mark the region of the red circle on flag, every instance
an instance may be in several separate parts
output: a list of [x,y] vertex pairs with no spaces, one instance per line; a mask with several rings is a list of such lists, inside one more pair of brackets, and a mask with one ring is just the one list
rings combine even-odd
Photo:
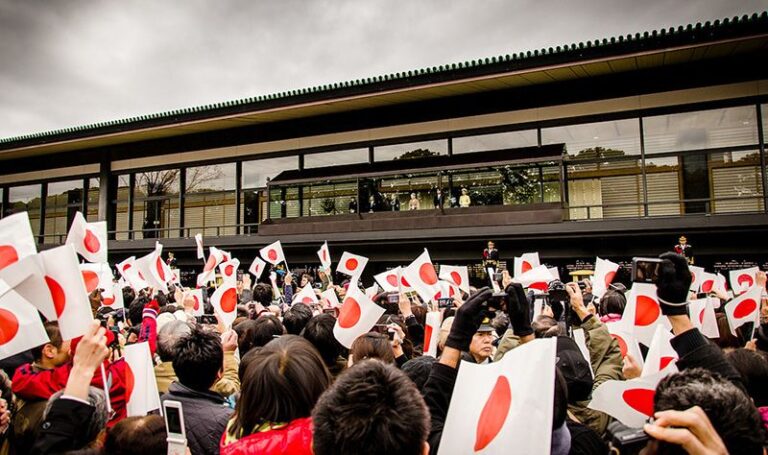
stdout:
[[102,299],[102,304],[106,306],[110,306],[115,302],[115,298],[114,296],[112,297],[106,297]]
[[18,254],[15,248],[11,245],[0,245],[0,270],[18,261],[19,259]]
[[620,336],[615,334],[611,334],[611,335],[617,342],[619,346],[622,358],[626,357],[628,349],[628,347],[625,340]]
[[660,314],[660,309],[658,303],[652,297],[641,295],[636,298],[636,304],[635,325],[640,326],[647,326],[655,322],[658,318]]
[[101,246],[98,238],[90,229],[86,229],[85,235],[83,240],[83,244],[86,250],[91,253],[97,253],[100,249]]
[[616,271],[610,271],[608,272],[607,272],[604,279],[605,285],[607,287],[612,283],[615,277],[616,273]]
[[406,280],[404,276],[401,277],[401,282],[402,286],[406,287],[410,287],[410,285],[407,280]]
[[743,274],[738,277],[738,282],[740,286],[749,288],[750,287],[754,284],[754,280],[753,279],[750,275],[746,274]]
[[235,288],[230,288],[223,292],[220,302],[221,309],[226,313],[234,312],[237,302],[237,296]]
[[361,316],[361,309],[359,304],[353,297],[347,297],[344,301],[338,319],[339,326],[345,329],[351,328],[357,324]]
[[524,273],[529,271],[533,269],[532,265],[527,261],[522,261],[521,268],[521,272]]
[[159,257],[156,258],[156,264],[155,262],[157,272],[159,277],[162,281],[166,281],[165,273],[162,261],[163,260]]
[[450,274],[451,278],[453,281],[457,286],[461,286],[462,282],[461,274],[456,271],[452,271]]
[[701,290],[705,293],[713,292],[712,291],[714,284],[714,280],[708,280],[701,284]]
[[302,302],[300,303],[306,304],[310,304],[314,303],[314,302],[311,297],[306,296],[302,298]]
[[629,407],[649,417],[653,415],[654,409],[653,402],[655,394],[655,390],[649,389],[630,389],[624,391],[622,394],[622,398]]
[[62,287],[56,280],[49,276],[45,276],[45,281],[49,289],[53,302],[55,311],[57,318],[60,317],[63,312],[66,305],[66,294]]
[[349,258],[345,263],[345,268],[349,271],[353,271],[357,268],[359,264],[357,259],[353,258]]
[[128,362],[124,362],[125,366],[125,399],[127,404],[131,400],[133,391],[135,387],[135,376]]
[[538,290],[543,291],[547,291],[549,285],[545,282],[536,282],[529,285],[529,288]]
[[92,271],[88,270],[81,271],[86,290],[89,293],[93,291],[98,288],[99,283],[99,279],[98,274]]
[[476,452],[483,450],[492,442],[502,429],[510,411],[512,397],[510,384],[508,380],[504,375],[500,375],[497,379],[495,384],[483,408],[477,423],[474,450]]
[[425,335],[424,346],[423,351],[425,355],[429,352],[430,348],[433,329],[432,325],[428,324],[426,324],[425,331]]
[[386,280],[391,286],[396,287],[397,285],[397,276],[392,274],[386,277]]
[[425,284],[430,285],[434,285],[438,282],[438,278],[435,272],[434,266],[430,263],[423,263],[419,269],[419,277]]
[[757,308],[757,302],[752,299],[745,299],[737,304],[733,312],[733,317],[737,319],[743,318],[748,316],[754,312]]
[[706,308],[705,308],[700,311],[699,316],[700,323],[703,325],[703,323],[705,315]]
[[129,263],[123,266],[123,270],[124,272],[128,270],[128,269],[132,267],[133,266]]
[[234,266],[232,265],[227,265],[225,268],[225,274],[228,276],[232,276],[234,270]]
[[208,259],[204,267],[204,272],[208,272],[212,270],[216,265],[216,259],[213,255],[209,255]]
[[677,360],[673,357],[669,356],[662,356],[660,360],[660,364],[659,369],[662,370],[668,366],[672,361]]
[[199,311],[200,306],[200,302],[198,297],[195,295],[193,295],[194,303],[194,309],[195,311]]
[[323,249],[322,252],[322,259],[324,262],[327,261],[327,253],[325,249]]
[[272,261],[276,261],[278,258],[277,252],[273,249],[270,249],[267,254],[268,259]]
[[13,312],[4,309],[0,309],[0,345],[4,345],[14,339],[19,330],[19,321]]

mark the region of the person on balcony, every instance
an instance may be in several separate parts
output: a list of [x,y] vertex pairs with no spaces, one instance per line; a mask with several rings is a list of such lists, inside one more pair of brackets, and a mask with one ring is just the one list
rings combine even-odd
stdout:
[[409,210],[419,210],[420,208],[420,203],[417,197],[416,193],[411,193],[410,197],[409,206]]
[[471,204],[471,199],[467,188],[462,188],[461,191],[461,195],[459,199],[459,206],[463,208],[469,207]]

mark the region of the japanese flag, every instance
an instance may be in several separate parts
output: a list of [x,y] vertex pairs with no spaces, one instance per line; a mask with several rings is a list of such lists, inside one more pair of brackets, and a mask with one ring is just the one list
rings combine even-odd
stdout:
[[135,263],[136,261],[135,256],[131,256],[122,262],[117,264],[116,267],[121,276],[126,280],[133,289],[137,291],[148,287],[149,285]]
[[119,282],[113,284],[112,295],[102,295],[102,306],[107,306],[113,309],[119,309],[125,307],[124,302],[122,289],[123,289]]
[[752,267],[750,268],[730,271],[729,274],[731,288],[732,288],[735,295],[739,295],[745,292],[756,283],[756,276],[759,271],[759,267]]
[[704,272],[702,275],[700,287],[698,292],[707,293],[713,293],[717,288],[718,280],[718,276],[712,273]]
[[519,277],[523,274],[532,270],[535,268],[540,266],[540,261],[538,252],[533,252],[531,253],[525,253],[519,257],[514,257],[514,276],[515,278]]
[[326,241],[317,252],[318,257],[323,268],[329,271],[331,270],[331,258],[329,249],[327,241]]
[[187,292],[185,298],[191,299],[194,303],[192,307],[192,312],[193,316],[201,316],[204,314],[204,310],[203,289],[194,289]]
[[625,381],[619,380],[609,380],[603,383],[592,392],[592,399],[588,407],[605,413],[615,418],[629,427],[640,428],[654,412],[654,402],[655,390],[658,383],[667,373],[661,372],[651,375]]
[[143,416],[151,411],[159,409],[161,405],[150,351],[147,341],[124,346],[124,356],[126,364],[125,375],[125,397],[128,417],[135,416]]
[[406,281],[418,294],[425,303],[435,299],[436,295],[440,292],[440,288],[437,275],[426,248],[422,254],[402,271],[402,275]]
[[661,325],[657,325],[656,330],[648,351],[644,364],[642,373],[642,377],[651,376],[664,370],[666,375],[677,371],[676,362],[679,357],[677,353],[673,348],[671,344],[672,334]]
[[689,316],[693,326],[699,329],[703,335],[709,338],[719,338],[719,331],[716,318],[714,306],[711,298],[706,298],[689,301]]
[[370,287],[365,289],[365,292],[364,290],[366,296],[373,300],[379,292],[379,288],[377,284],[375,283]]
[[435,300],[440,299],[445,299],[454,297],[458,293],[458,288],[448,281],[440,280],[438,284],[439,284],[440,290],[434,297]]
[[296,294],[293,297],[292,304],[301,303],[308,305],[310,305],[318,303],[318,300],[314,290],[310,284],[307,284]]
[[237,271],[241,262],[238,259],[234,258],[222,263],[219,266],[219,271],[221,275],[223,280],[228,283],[236,284],[237,280]]
[[705,271],[704,268],[695,266],[689,265],[689,271],[691,272],[692,280],[691,284],[690,291],[694,293],[698,293],[701,286]]
[[655,284],[641,283],[634,283],[632,288],[628,296],[626,306],[622,316],[622,320],[631,327],[633,333],[639,342],[649,347],[657,326],[661,324],[665,329],[670,330],[671,326],[666,317],[662,316],[657,294],[657,290]]
[[0,360],[46,343],[49,339],[36,309],[32,304],[12,289],[4,282],[0,280]]
[[41,257],[36,254],[25,257],[17,262],[10,265],[0,271],[0,279],[27,301],[36,307],[45,317],[48,321],[55,321],[57,317],[51,293],[45,280],[44,266]]
[[514,453],[527,454],[548,454],[550,450],[553,414],[556,350],[556,340],[552,338],[534,340],[507,353],[499,362],[483,365],[462,361],[460,366],[443,431],[438,454],[442,455],[475,453],[490,454],[509,454],[512,447]]
[[330,288],[321,293],[320,300],[324,308],[335,308],[340,306],[338,298],[334,289]]
[[436,358],[437,356],[437,347],[442,319],[441,312],[436,311],[426,313],[425,328],[425,335],[423,349],[423,354]]
[[197,280],[197,286],[199,287],[210,281],[214,280],[216,267],[223,262],[229,260],[224,251],[212,246],[209,249],[209,255],[204,267],[203,272],[198,275]]
[[[715,291],[717,291],[723,294],[727,294],[728,293],[727,286],[727,281],[725,277],[722,273],[718,273],[717,276],[715,284]],[[731,294],[731,299],[733,296],[733,294]]]
[[113,291],[113,277],[110,265],[109,264],[103,263],[79,263],[79,269],[86,288],[86,292],[89,293],[97,289],[102,289],[108,295],[112,295]]
[[602,298],[611,283],[612,283],[619,268],[619,264],[597,257],[595,265],[595,271],[592,282],[592,294],[599,298]]
[[256,257],[249,268],[249,272],[254,276],[257,281],[260,278],[264,271],[266,267],[266,262],[260,258]]
[[20,212],[0,219],[0,270],[10,265],[27,256],[33,255],[37,253],[36,244],[31,228],[27,212]]
[[80,255],[87,261],[97,263],[103,263],[107,262],[107,226],[106,221],[88,223],[83,216],[81,212],[77,211],[67,236],[66,244],[71,244]]
[[197,233],[194,238],[195,238],[197,257],[197,259],[204,259],[205,255],[204,252],[203,237],[201,233]]
[[540,265],[520,275],[516,275],[513,281],[521,284],[525,288],[532,289],[537,293],[542,293],[547,291],[549,282],[552,281],[552,276],[546,266]]
[[359,278],[361,275],[368,262],[368,258],[358,255],[353,254],[348,252],[344,252],[341,257],[337,265],[337,271],[353,278],[351,281],[356,281],[355,278]]
[[236,310],[238,299],[237,291],[234,283],[222,283],[212,295],[210,300],[213,307],[226,327],[230,327],[232,323],[236,318],[237,311]]
[[465,266],[440,266],[440,273],[439,278],[449,282],[468,294],[470,292],[468,272],[468,268]]
[[632,356],[638,365],[642,368],[644,362],[642,352],[637,340],[631,330],[631,326],[628,328],[626,323],[622,321],[606,322],[606,327],[612,337],[616,340],[621,352],[622,360],[628,354]]
[[169,277],[166,276],[165,264],[161,257],[162,251],[162,246],[158,241],[153,252],[140,258],[136,259],[135,264],[139,272],[144,278],[150,286],[157,290],[161,290],[165,293],[169,293],[166,283]]
[[725,311],[732,334],[736,335],[736,329],[742,325],[749,322],[759,323],[759,312],[762,290],[759,286],[755,285],[744,293],[725,304]]
[[378,283],[385,292],[399,292],[399,288],[400,276],[402,268],[398,266],[396,268],[386,271],[374,276],[375,281]]
[[351,283],[344,300],[333,330],[335,338],[345,347],[350,348],[355,339],[361,335],[368,332],[376,323],[385,310],[374,303],[364,293],[359,290],[355,284]]
[[51,295],[58,321],[62,339],[69,340],[85,334],[90,326],[93,317],[88,296],[82,276],[78,267],[77,256],[71,244],[46,250],[39,254],[42,260],[45,271],[45,280]]
[[281,262],[285,261],[285,258],[281,244],[279,240],[261,249],[259,252],[260,255],[264,260],[273,265],[277,265]]

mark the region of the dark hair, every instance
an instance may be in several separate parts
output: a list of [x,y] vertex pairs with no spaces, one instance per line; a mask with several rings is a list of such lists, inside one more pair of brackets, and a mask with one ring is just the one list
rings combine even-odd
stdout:
[[238,336],[238,347],[241,357],[245,355],[253,346],[253,341],[252,339],[253,333],[251,329],[256,321],[248,319],[238,322],[236,318],[233,324],[232,328]]
[[223,350],[220,336],[214,332],[195,328],[187,335],[180,338],[176,344],[176,354],[172,362],[173,367],[179,382],[185,386],[197,391],[206,391],[216,382],[218,372],[223,368]]
[[246,330],[252,332],[246,335],[251,338],[252,342],[251,347],[259,347],[265,345],[277,337],[282,336],[285,332],[284,326],[277,317],[271,314],[265,314],[254,320],[254,323]]
[[63,342],[57,321],[48,321],[43,324],[47,335],[49,339],[49,341],[31,349],[32,354],[35,361],[38,361],[42,359],[42,353],[45,346],[48,344],[61,349]]
[[336,318],[329,314],[319,314],[308,321],[301,335],[306,339],[317,349],[326,365],[330,368],[334,366],[343,348],[333,334]]
[[755,406],[760,407],[768,406],[768,359],[765,353],[752,351],[742,348],[725,353],[726,360],[740,373],[743,382],[751,398],[753,399]]
[[126,286],[122,288],[123,301],[126,302],[133,302],[136,297],[136,294],[133,289],[129,286]]
[[301,337],[290,335],[286,335],[257,350],[248,361],[243,377],[241,391],[229,431],[230,435],[246,436],[265,423],[287,423],[299,418],[309,417],[314,406],[321,395],[331,383],[331,376],[318,353],[310,343]]
[[142,321],[143,315],[142,315],[144,307],[148,301],[146,298],[140,297],[136,299],[129,305],[127,317],[131,324],[131,325],[136,326],[140,325]]
[[436,361],[435,357],[427,356],[419,356],[409,360],[402,366],[402,370],[413,382],[416,387],[421,391],[422,391],[425,384],[430,375],[433,366]]
[[713,341],[722,349],[729,348],[740,348],[743,344],[738,337],[733,335],[730,330],[730,326],[725,313],[717,312],[716,315],[716,322],[718,327],[719,337]]
[[246,370],[251,361],[255,358],[257,353],[263,348],[259,347],[248,350],[246,354],[242,355],[238,367],[238,377],[241,383],[243,382],[245,375]]
[[167,296],[164,293],[159,291],[160,292],[157,292],[154,298],[157,302],[159,307],[162,308],[169,304]]
[[[706,414],[717,433],[722,439],[729,453],[734,454],[761,454],[765,436],[764,429],[760,415],[748,396],[732,383],[716,373],[700,368],[692,368],[670,375],[661,380],[657,386],[654,398],[654,408],[656,412],[672,409],[682,411],[698,405]],[[658,440],[660,453],[680,453],[679,448]]]
[[536,338],[545,338],[560,336],[560,328],[556,320],[550,316],[540,315],[535,318],[531,324]]
[[405,374],[392,365],[376,360],[368,360],[357,364],[340,375],[334,384],[322,395],[313,412],[313,450],[316,455],[335,454],[339,455],[358,454],[362,448],[368,448],[369,453],[380,454],[417,455],[422,453],[430,428],[430,418],[428,410],[418,390]]
[[624,294],[617,291],[609,290],[605,292],[599,304],[599,311],[601,315],[616,314],[623,314],[626,303],[626,298]]
[[104,453],[112,455],[158,455],[167,453],[166,429],[163,417],[154,415],[128,417],[120,421],[107,431],[104,446]]
[[273,295],[273,291],[271,286],[261,283],[254,285],[252,293],[252,300],[256,302],[260,303],[265,307],[271,304]]
[[353,362],[359,362],[368,359],[379,359],[388,363],[395,363],[393,350],[388,336],[380,333],[372,332],[368,332],[355,339],[350,349],[349,353]]
[[555,375],[553,411],[553,417],[552,430],[559,428],[566,420],[568,408],[568,391],[567,382],[562,372],[556,366],[555,371]]
[[294,303],[284,315],[282,322],[288,334],[296,335],[300,335],[302,331],[313,315],[310,307],[302,303]]

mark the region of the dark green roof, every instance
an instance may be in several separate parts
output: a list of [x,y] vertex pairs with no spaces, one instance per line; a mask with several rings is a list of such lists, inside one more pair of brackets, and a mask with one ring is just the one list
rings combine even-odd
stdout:
[[0,150],[24,146],[42,144],[132,130],[142,128],[247,112],[320,100],[400,88],[415,87],[431,83],[458,80],[468,77],[501,73],[553,64],[581,61],[601,57],[618,56],[640,51],[659,50],[675,46],[706,43],[729,38],[747,37],[768,32],[768,12],[754,14],[669,28],[594,40],[486,58],[358,79],[206,105],[139,116],[7,138],[0,138]]

